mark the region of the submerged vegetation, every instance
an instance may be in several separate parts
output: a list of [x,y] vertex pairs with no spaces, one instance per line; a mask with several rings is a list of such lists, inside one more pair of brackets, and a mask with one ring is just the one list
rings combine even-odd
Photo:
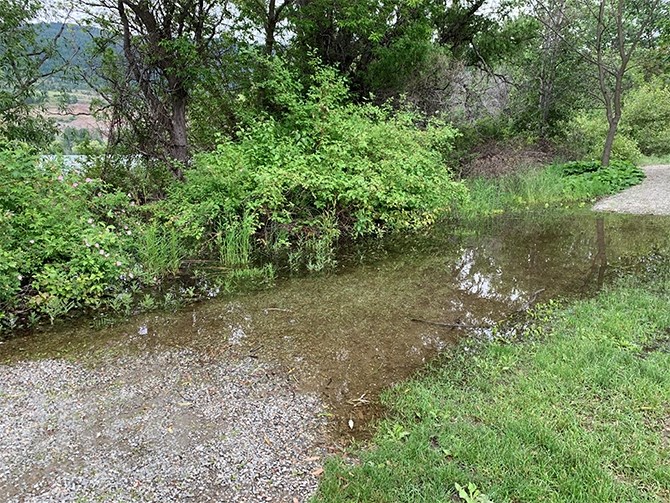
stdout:
[[515,343],[503,338],[492,343],[465,342],[442,357],[432,368],[413,380],[396,386],[383,397],[390,412],[370,445],[356,450],[357,463],[342,459],[331,460],[315,501],[371,501],[378,502],[453,501],[459,486],[482,492],[482,497],[465,501],[543,501],[559,502],[666,501],[670,495],[670,472],[668,436],[670,389],[670,333],[670,284],[665,263],[644,286],[627,280],[593,298],[564,307],[551,303],[532,310],[533,323]]

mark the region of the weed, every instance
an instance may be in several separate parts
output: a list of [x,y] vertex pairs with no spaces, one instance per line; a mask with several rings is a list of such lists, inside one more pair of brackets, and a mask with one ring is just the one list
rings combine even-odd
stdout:
[[493,503],[486,494],[484,494],[478,489],[476,485],[472,483],[468,483],[467,487],[464,487],[457,483],[455,483],[455,488],[458,492],[458,496],[466,503]]
[[183,306],[183,302],[179,295],[172,291],[167,291],[164,295],[162,303],[162,308],[168,310],[175,311],[179,309],[179,308]]
[[47,315],[52,325],[57,318],[67,315],[75,306],[74,302],[69,302],[57,296],[50,296],[40,306],[41,310]]
[[250,262],[251,252],[251,239],[255,229],[255,225],[253,221],[250,217],[245,217],[240,220],[230,220],[222,226],[222,230],[217,234],[215,243],[218,249],[220,259],[223,264],[227,266],[234,267],[246,265]]
[[122,313],[127,316],[131,314],[132,310],[132,306],[133,300],[132,294],[128,292],[119,293],[111,299],[110,298],[109,304],[112,310],[116,312]]
[[139,305],[142,311],[150,311],[155,309],[156,307],[156,301],[153,295],[152,295],[148,293],[144,295],[140,301]]

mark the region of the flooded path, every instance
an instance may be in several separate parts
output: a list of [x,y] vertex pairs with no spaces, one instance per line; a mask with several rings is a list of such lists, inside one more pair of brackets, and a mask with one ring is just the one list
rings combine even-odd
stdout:
[[[336,273],[281,279],[273,289],[205,302],[174,313],[150,313],[101,331],[91,330],[84,322],[0,344],[0,440],[8,447],[0,458],[0,493],[8,492],[17,501],[75,501],[74,496],[112,501],[187,499],[186,492],[199,501],[280,501],[304,500],[314,488],[327,448],[341,439],[366,437],[368,420],[377,416],[379,392],[408,377],[458,338],[486,334],[487,327],[534,303],[557,297],[591,294],[614,276],[631,272],[653,274],[653,268],[670,257],[670,218],[599,215],[588,213],[502,218],[473,227],[435,229],[429,234],[350,252]],[[415,319],[464,326],[452,329],[411,320]]]

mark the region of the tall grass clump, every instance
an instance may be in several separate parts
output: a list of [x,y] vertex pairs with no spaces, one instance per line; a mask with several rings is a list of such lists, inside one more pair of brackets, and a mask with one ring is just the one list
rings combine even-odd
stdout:
[[159,278],[168,275],[173,275],[178,272],[185,254],[181,241],[176,229],[172,226],[166,225],[156,221],[152,221],[144,229],[139,238],[138,254],[140,262],[146,274],[153,277]]
[[220,230],[216,236],[215,242],[222,264],[232,267],[248,265],[251,259],[252,239],[255,229],[255,225],[251,218],[245,217],[240,220],[229,221],[222,225]]
[[465,217],[475,217],[493,215],[509,211],[535,209],[539,206],[555,206],[571,203],[583,203],[591,201],[598,197],[615,193],[638,183],[644,179],[643,171],[629,162],[614,160],[605,168],[597,161],[580,161],[517,172],[493,179],[489,178],[476,178],[468,180],[466,184],[469,190],[468,197],[461,207],[461,215]]

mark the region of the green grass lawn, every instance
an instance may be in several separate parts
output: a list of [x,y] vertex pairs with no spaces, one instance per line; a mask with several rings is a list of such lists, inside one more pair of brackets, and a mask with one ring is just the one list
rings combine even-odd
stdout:
[[392,502],[490,501],[484,497],[459,500],[454,486],[472,483],[493,502],[607,502],[670,501],[670,282],[664,280],[644,287],[625,284],[600,294],[597,298],[550,310],[538,317],[536,327],[523,342],[486,344],[478,348],[461,346],[417,379],[395,387],[383,398],[390,411],[371,444],[353,453],[356,462],[339,458],[329,462],[315,500],[321,502],[361,501]]

